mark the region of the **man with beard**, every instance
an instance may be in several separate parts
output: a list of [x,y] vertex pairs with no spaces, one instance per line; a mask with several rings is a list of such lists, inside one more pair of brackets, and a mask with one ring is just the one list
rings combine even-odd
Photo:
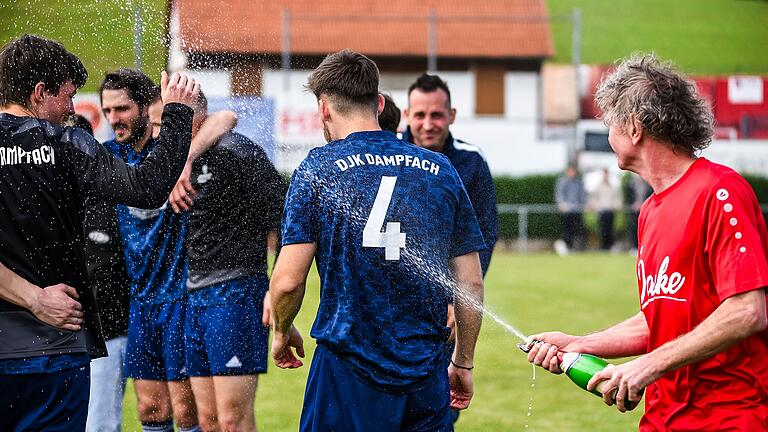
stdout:
[[[133,378],[137,396],[139,417],[143,428],[154,431],[172,430],[174,418],[181,431],[197,430],[197,416],[189,383],[184,367],[183,325],[186,303],[186,255],[184,242],[187,229],[187,215],[174,214],[166,204],[157,209],[145,210],[118,205],[116,210],[131,290],[128,324],[128,334],[125,358],[125,376]],[[150,79],[139,70],[121,69],[105,75],[100,88],[102,111],[115,132],[115,139],[104,144],[112,153],[132,165],[141,163],[155,145],[148,117],[148,107],[156,95],[156,88]],[[190,152],[194,158],[214,141],[202,142],[194,140]]]
[[166,103],[162,137],[140,168],[132,168],[115,158],[82,129],[58,126],[74,111],[72,97],[87,79],[87,73],[80,60],[55,41],[27,35],[8,43],[0,53],[0,189],[0,351],[0,403],[4,430],[84,430],[86,421],[89,381],[89,360],[106,354],[93,291],[87,287],[82,218],[86,199],[103,199],[139,206],[154,206],[163,201],[183,166],[190,140],[192,110],[186,105],[195,99],[198,86],[184,75],[163,76],[162,89]]

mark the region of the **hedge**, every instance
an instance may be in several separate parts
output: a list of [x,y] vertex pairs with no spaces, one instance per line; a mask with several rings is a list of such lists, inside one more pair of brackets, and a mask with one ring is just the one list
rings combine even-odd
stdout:
[[[558,174],[517,177],[499,176],[494,177],[497,195],[497,204],[554,204],[554,187]],[[561,228],[559,214],[528,213],[528,238],[556,239],[560,236]],[[518,215],[514,213],[499,215],[500,224],[499,237],[503,239],[512,239],[518,237]],[[759,203],[768,204],[768,177],[753,175],[743,175],[755,192]],[[597,230],[594,218],[587,215],[584,220],[588,230],[593,233]],[[622,232],[624,221],[623,215],[617,215],[616,232]],[[763,216],[768,216],[765,212]]]

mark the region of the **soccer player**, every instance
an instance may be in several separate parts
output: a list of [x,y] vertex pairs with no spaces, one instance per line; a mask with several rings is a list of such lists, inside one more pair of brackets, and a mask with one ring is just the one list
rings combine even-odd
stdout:
[[[109,353],[108,357],[93,362],[91,366],[91,394],[87,427],[88,431],[120,430],[122,423],[122,405],[126,376],[124,372],[125,353],[127,344],[130,282],[125,266],[125,251],[122,244],[115,206],[111,201],[89,202],[85,220],[88,240],[86,244],[89,271],[92,287],[97,290],[99,307],[109,319],[104,329]],[[134,143],[139,147],[159,136],[162,122],[162,106],[160,88],[152,84],[142,73],[129,70],[122,70],[115,73],[115,77],[121,76],[124,87],[113,92],[106,92],[110,124],[121,133],[116,134],[117,141],[111,143],[113,149],[120,141],[125,144]],[[215,117],[202,128],[206,132],[195,136],[192,140],[193,158],[198,148],[207,148],[230,127],[219,117]],[[152,125],[152,138],[146,138],[147,121],[153,108],[158,117]],[[143,399],[162,400],[166,395],[156,395]],[[128,97],[124,99],[108,99],[115,94]],[[154,101],[144,112],[146,100]],[[192,404],[191,390],[187,389],[189,400],[188,404]],[[179,422],[186,425],[185,419],[180,417]],[[191,423],[197,422],[193,412]]]
[[72,97],[87,79],[87,72],[78,58],[56,41],[25,35],[7,44],[0,53],[0,170],[3,180],[0,184],[0,276],[0,385],[4,389],[0,394],[3,430],[84,430],[88,404],[90,358],[106,355],[93,291],[87,285],[82,219],[86,199],[105,199],[143,207],[156,206],[164,200],[182,169],[190,143],[192,111],[186,104],[192,104],[200,86],[183,74],[163,75],[162,89],[166,103],[162,136],[141,167],[132,168],[115,158],[83,130],[57,126],[74,111]]
[[487,272],[498,235],[498,218],[495,186],[487,163],[479,147],[454,138],[450,131],[450,126],[456,119],[456,108],[452,107],[450,91],[446,82],[438,76],[424,73],[408,88],[408,107],[403,112],[409,125],[403,135],[403,139],[424,148],[444,154],[451,162],[461,177],[470,199],[487,248],[479,252],[484,277]]
[[768,341],[765,288],[768,283],[768,231],[755,195],[746,181],[732,169],[695,156],[695,152],[708,146],[713,133],[712,113],[694,85],[678,72],[651,56],[626,59],[601,84],[595,97],[609,128],[609,142],[617,157],[619,167],[636,173],[649,183],[655,192],[642,206],[639,223],[639,248],[636,268],[640,313],[606,330],[580,337],[554,332],[532,336],[544,341],[529,352],[529,360],[559,374],[557,350],[576,351],[607,357],[640,357],[596,374],[589,383],[590,390],[605,380],[604,401],[622,411],[639,401],[645,389],[645,413],[639,425],[641,431],[677,430],[696,431],[764,431],[768,425]]
[[[279,230],[287,186],[262,149],[242,134],[228,133],[194,162],[191,177],[193,187],[198,191],[191,210],[188,241],[189,276],[187,281],[188,297],[185,336],[186,365],[197,405],[199,422],[203,430],[255,432],[254,403],[259,374],[266,372],[268,348],[268,328],[262,324],[263,301],[269,286],[267,271],[267,240],[269,233]],[[207,117],[207,100],[201,91],[197,100],[193,122],[193,137]]]
[[[161,207],[147,210],[124,206],[117,206],[117,213],[131,287],[128,340],[126,350],[125,375],[133,378],[137,396],[139,417],[145,430],[159,431],[172,430],[174,418],[181,431],[197,430],[197,416],[191,389],[184,367],[184,349],[183,332],[186,301],[186,252],[184,244],[188,221],[186,215],[178,215],[171,211],[166,202]],[[104,146],[118,157],[133,165],[141,163],[157,142],[151,138],[152,129],[149,124],[148,107],[153,98],[154,83],[139,70],[121,69],[106,75],[100,86],[102,109],[117,137]],[[196,138],[190,150],[193,159],[206,147]]]
[[[272,355],[277,367],[290,368],[302,366],[303,341],[292,323],[300,307],[311,262],[316,259],[321,282],[320,306],[311,334],[318,342],[309,375],[301,419],[301,431],[371,431],[452,430],[449,407],[467,408],[473,395],[472,371],[475,345],[480,326],[483,287],[478,252],[485,246],[461,179],[446,157],[409,144],[379,129],[377,118],[385,102],[378,92],[379,72],[374,62],[360,54],[344,50],[328,56],[309,77],[308,87],[317,98],[327,146],[313,149],[293,174],[285,206],[281,249],[270,287],[274,327]],[[450,331],[446,326],[448,300],[456,289],[457,344],[452,363],[445,369],[444,348]]]

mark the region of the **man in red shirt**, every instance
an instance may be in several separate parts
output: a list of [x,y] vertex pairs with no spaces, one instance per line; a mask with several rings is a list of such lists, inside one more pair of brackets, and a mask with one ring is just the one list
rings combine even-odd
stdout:
[[733,170],[694,155],[710,143],[713,122],[710,109],[697,92],[695,85],[651,56],[626,60],[600,85],[596,97],[610,131],[608,140],[617,156],[619,168],[635,172],[653,187],[654,193],[641,207],[638,231],[639,239],[637,268],[640,313],[606,330],[577,338],[557,331],[531,336],[542,341],[531,349],[528,360],[555,373],[561,373],[558,357],[562,351],[584,352],[608,358],[641,355],[636,359],[597,373],[589,383],[589,389],[606,380],[603,396],[608,405],[616,404],[619,411],[626,411],[646,393],[645,413],[639,425],[640,431],[747,431],[768,430],[768,339],[765,288],[768,284],[768,232],[754,192],[743,178]]

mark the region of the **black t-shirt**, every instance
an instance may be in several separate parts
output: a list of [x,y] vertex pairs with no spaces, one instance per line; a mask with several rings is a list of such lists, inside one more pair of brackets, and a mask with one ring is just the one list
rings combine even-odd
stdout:
[[180,104],[168,104],[164,110],[160,142],[141,167],[133,168],[113,156],[89,134],[78,128],[62,128],[35,118],[0,114],[0,231],[0,263],[39,288],[64,283],[77,289],[85,315],[85,322],[81,330],[74,332],[57,329],[40,321],[28,310],[0,299],[0,359],[22,358],[55,354],[89,352],[95,357],[105,354],[103,338],[93,291],[88,288],[83,236],[83,221],[86,199],[103,200],[144,208],[157,207],[165,201],[185,164],[191,138],[192,109]]
[[89,281],[90,286],[95,293],[104,335],[107,340],[127,335],[128,327],[128,312],[130,297],[130,287],[125,264],[125,256],[120,237],[116,211],[114,204],[102,200],[94,203],[89,201],[86,210],[84,222],[85,248]]
[[193,165],[191,180],[198,193],[190,214],[190,230],[188,238],[189,266],[188,289],[195,289],[243,276],[266,272],[267,240],[268,233],[274,230],[278,231],[287,188],[286,182],[271,163],[263,149],[244,136],[236,133],[228,133],[220,139],[217,145],[199,157]]

